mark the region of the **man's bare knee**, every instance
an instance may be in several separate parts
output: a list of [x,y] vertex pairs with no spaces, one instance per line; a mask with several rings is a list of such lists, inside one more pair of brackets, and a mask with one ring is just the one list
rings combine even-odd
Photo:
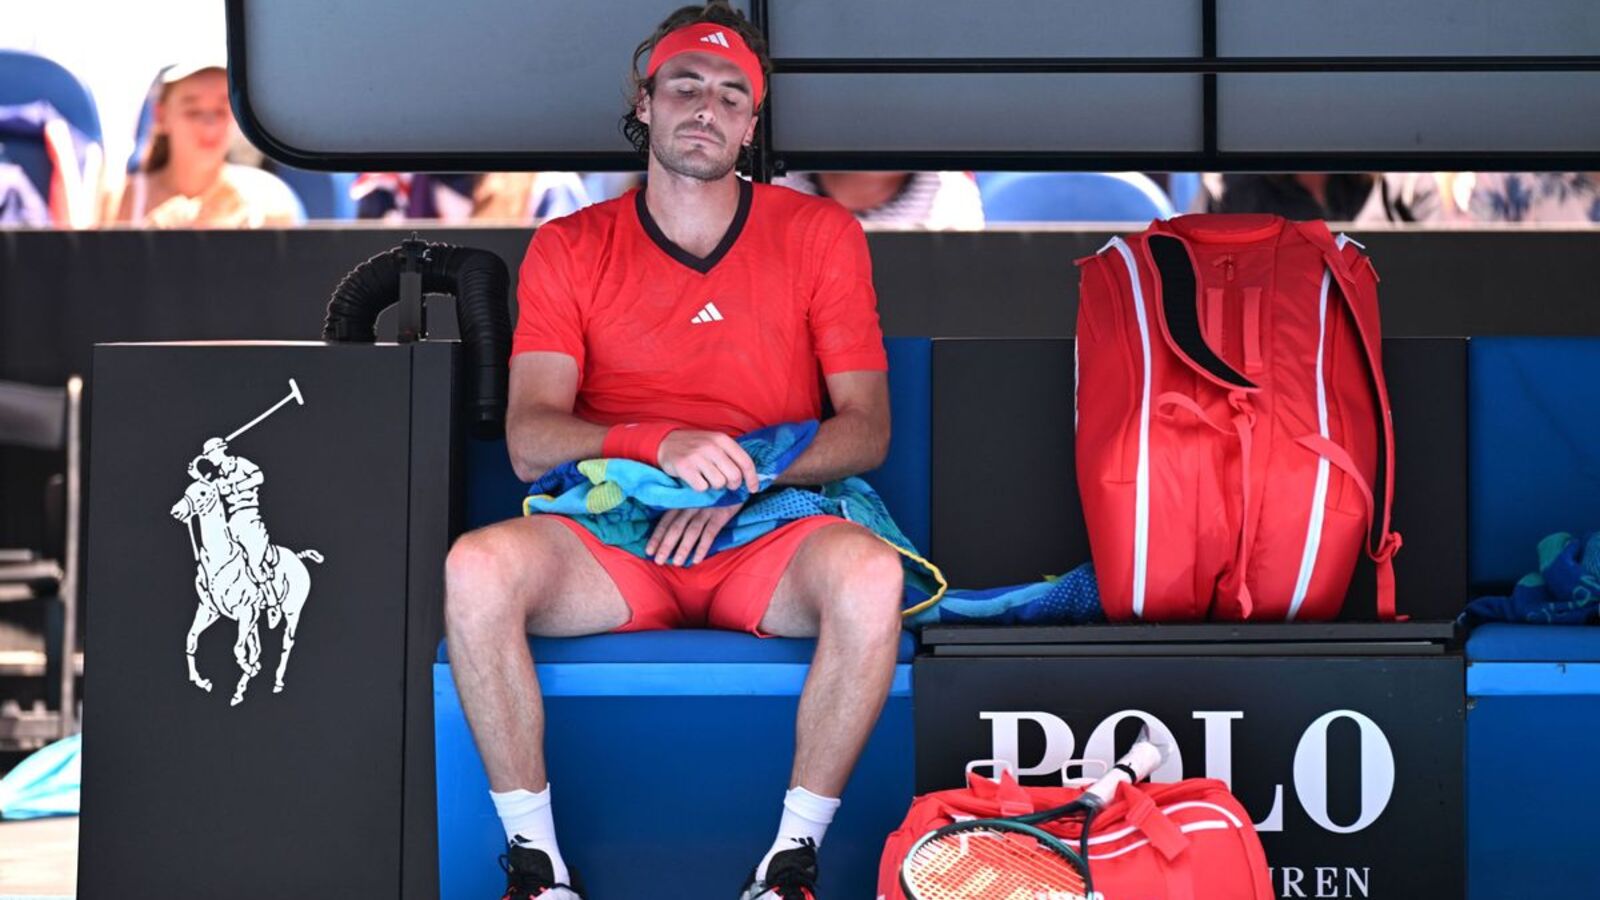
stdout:
[[540,564],[543,557],[543,529],[536,527],[514,527],[503,523],[464,534],[458,539],[448,554],[445,567],[447,624],[454,631],[480,623],[496,627],[524,620],[538,603],[540,594],[530,580],[547,567]]
[[869,641],[896,640],[901,626],[900,613],[903,590],[903,569],[899,553],[881,539],[858,527],[827,528],[827,543],[821,548],[826,554],[822,561],[829,575],[819,606],[824,624],[836,624]]
[[455,635],[473,631],[502,634],[527,632],[552,636],[592,634],[614,629],[628,621],[629,609],[606,573],[563,523],[543,516],[506,521],[462,536],[446,559],[446,626]]

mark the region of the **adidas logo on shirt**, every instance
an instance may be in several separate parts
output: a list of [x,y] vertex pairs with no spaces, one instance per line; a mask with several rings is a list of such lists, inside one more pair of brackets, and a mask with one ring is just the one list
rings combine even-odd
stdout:
[[730,45],[724,33],[719,31],[698,39],[702,42],[709,43],[721,46],[725,48],[730,48]]
[[709,302],[691,320],[691,324],[701,324],[723,320],[723,316],[713,302]]

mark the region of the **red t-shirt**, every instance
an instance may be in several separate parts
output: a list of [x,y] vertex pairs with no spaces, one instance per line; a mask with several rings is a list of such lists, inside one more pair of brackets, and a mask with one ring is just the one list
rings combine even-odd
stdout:
[[741,182],[740,205],[725,237],[708,258],[696,258],[669,241],[650,217],[640,190],[539,226],[519,272],[519,315],[511,352],[554,351],[574,357],[580,373],[574,414],[593,423],[662,422],[738,435],[768,425],[820,417],[822,402],[821,373],[887,369],[864,232],[851,215],[836,203],[779,187]]

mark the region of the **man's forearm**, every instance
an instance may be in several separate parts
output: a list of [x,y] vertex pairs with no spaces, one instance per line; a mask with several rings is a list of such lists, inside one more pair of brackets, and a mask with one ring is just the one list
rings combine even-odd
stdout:
[[[609,428],[584,421],[571,414],[550,410],[535,410],[513,415],[507,422],[507,443],[512,466],[519,478],[526,482],[533,482],[551,468],[567,461],[601,456]],[[873,469],[882,463],[888,444],[888,426],[856,412],[843,412],[822,422],[812,445],[776,480],[778,484],[822,484]]]
[[860,413],[846,411],[823,421],[813,442],[775,482],[780,485],[810,485],[823,484],[871,470],[881,465],[886,454],[889,440],[889,424]]
[[533,410],[510,416],[507,425],[507,445],[513,469],[522,481],[532,482],[557,465],[572,460],[600,457],[608,428],[582,420],[571,414],[550,410]]

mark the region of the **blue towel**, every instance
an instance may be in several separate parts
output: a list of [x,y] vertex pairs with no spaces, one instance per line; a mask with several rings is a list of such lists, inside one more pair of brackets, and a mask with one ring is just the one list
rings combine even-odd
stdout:
[[1580,540],[1569,533],[1556,533],[1543,538],[1537,546],[1539,570],[1522,577],[1509,596],[1486,596],[1473,600],[1462,613],[1461,622],[1469,627],[1489,621],[1547,624],[1585,624],[1600,621],[1600,532],[1591,532]]
[[[654,466],[628,459],[609,458],[568,462],[552,469],[530,486],[523,504],[524,515],[554,513],[571,517],[603,542],[642,557],[655,523],[667,510],[724,506],[750,501],[750,492],[742,484],[735,488],[698,491]],[[785,488],[752,502],[718,534],[710,550],[711,554],[753,541],[788,520],[823,513],[817,510],[805,511],[804,489]],[[814,420],[768,427],[741,437],[738,441],[755,462],[760,490],[766,490],[813,441],[819,424]],[[786,517],[777,514],[797,503],[795,514]]]
[[28,819],[48,816],[75,815],[79,812],[81,777],[81,735],[74,735],[48,745],[26,758],[0,780],[0,819]]
[[950,589],[941,601],[909,616],[906,624],[918,628],[930,624],[1048,625],[1097,623],[1105,620],[1092,563],[1084,563],[1061,576],[1047,577],[1044,581],[991,589]]
[[861,525],[900,551],[905,571],[905,611],[908,626],[917,627],[933,622],[1072,624],[1104,620],[1092,567],[1088,563],[1064,575],[1036,583],[977,590],[950,590],[940,570],[923,556],[899,528],[873,487],[861,478],[849,477],[814,489],[787,487],[770,490],[776,480],[813,442],[819,425],[812,420],[767,427],[737,439],[754,460],[761,490],[753,497],[745,487],[697,491],[652,465],[624,459],[596,459],[568,462],[552,469],[531,485],[523,504],[524,515],[557,514],[571,518],[607,544],[642,557],[655,524],[667,510],[746,504],[713,540],[708,556],[753,541],[788,522],[819,515],[835,516]]

